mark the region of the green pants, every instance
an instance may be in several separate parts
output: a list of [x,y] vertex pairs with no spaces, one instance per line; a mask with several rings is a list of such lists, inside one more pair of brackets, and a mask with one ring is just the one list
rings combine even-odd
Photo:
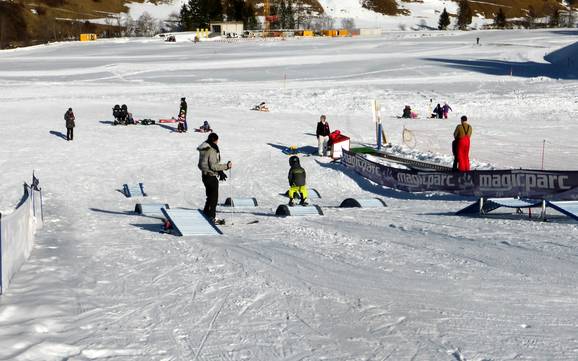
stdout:
[[290,186],[288,193],[289,198],[292,199],[294,198],[295,191],[301,194],[303,199],[309,198],[308,197],[308,193],[307,186],[305,185],[303,186]]

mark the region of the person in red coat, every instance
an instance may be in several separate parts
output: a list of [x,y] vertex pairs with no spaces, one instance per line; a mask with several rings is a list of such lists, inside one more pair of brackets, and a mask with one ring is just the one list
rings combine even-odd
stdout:
[[454,132],[455,152],[455,156],[457,159],[458,167],[458,171],[465,172],[470,170],[469,152],[470,150],[470,140],[473,130],[472,126],[468,124],[468,120],[465,115],[461,117],[461,123],[456,127]]

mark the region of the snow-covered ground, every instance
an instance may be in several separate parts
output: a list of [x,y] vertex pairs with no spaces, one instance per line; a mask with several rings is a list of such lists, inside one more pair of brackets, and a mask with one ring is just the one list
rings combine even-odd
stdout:
[[[332,129],[339,129],[361,144],[374,141],[369,100],[378,99],[382,105],[385,130],[394,143],[400,144],[404,126],[415,134],[415,148],[402,151],[449,159],[452,132],[461,114],[467,114],[474,129],[471,156],[476,163],[490,166],[539,168],[544,139],[546,169],[577,169],[576,76],[572,44],[577,37],[574,30],[451,33],[388,33],[379,38],[299,39],[275,42],[199,43],[165,43],[160,40],[112,40],[89,43],[63,43],[0,52],[0,210],[10,210],[19,198],[22,184],[35,169],[45,191],[45,222],[31,257],[0,299],[0,360],[471,360],[578,360],[578,225],[558,216],[545,224],[506,212],[484,218],[465,218],[452,215],[469,201],[446,194],[408,194],[376,186],[324,158],[302,157],[310,185],[322,193],[325,217],[276,218],[271,210],[288,199],[279,194],[286,190],[287,158],[279,149],[288,145],[315,146],[315,123],[325,113]],[[221,198],[256,196],[261,206],[255,210],[220,213],[228,222],[221,237],[182,238],[159,233],[160,222],[131,214],[136,202],[117,191],[123,183],[144,182],[150,201],[168,202],[172,207],[200,208],[205,200],[194,148],[206,138],[200,133],[177,134],[170,126],[110,126],[112,105],[126,103],[137,119],[176,116],[180,97],[187,96],[191,128],[208,120],[219,135],[222,157],[235,163],[229,180],[221,186]],[[430,101],[451,104],[450,120],[397,120],[405,103],[424,115]],[[350,196],[385,198],[388,208],[376,210],[330,208]],[[74,142],[65,142],[63,113],[72,106],[78,119]],[[272,112],[258,114],[247,109],[266,100]]]

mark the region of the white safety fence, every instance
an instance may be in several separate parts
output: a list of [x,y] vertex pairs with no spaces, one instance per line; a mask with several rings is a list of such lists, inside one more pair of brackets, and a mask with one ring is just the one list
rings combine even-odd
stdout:
[[42,201],[42,195],[41,190],[38,186],[38,180],[33,176],[33,185],[31,186],[24,184],[24,193],[19,203],[14,211],[7,215],[0,214],[0,295],[6,290],[10,281],[14,275],[28,258],[33,247],[35,232],[43,226]]

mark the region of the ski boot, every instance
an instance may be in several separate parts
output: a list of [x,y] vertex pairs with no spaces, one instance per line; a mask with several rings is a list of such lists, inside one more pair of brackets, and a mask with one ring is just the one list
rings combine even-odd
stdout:
[[307,198],[303,198],[300,202],[299,204],[302,206],[308,206],[309,204],[309,202]]
[[288,205],[291,207],[295,206],[296,203],[294,199],[292,198],[290,198]]

